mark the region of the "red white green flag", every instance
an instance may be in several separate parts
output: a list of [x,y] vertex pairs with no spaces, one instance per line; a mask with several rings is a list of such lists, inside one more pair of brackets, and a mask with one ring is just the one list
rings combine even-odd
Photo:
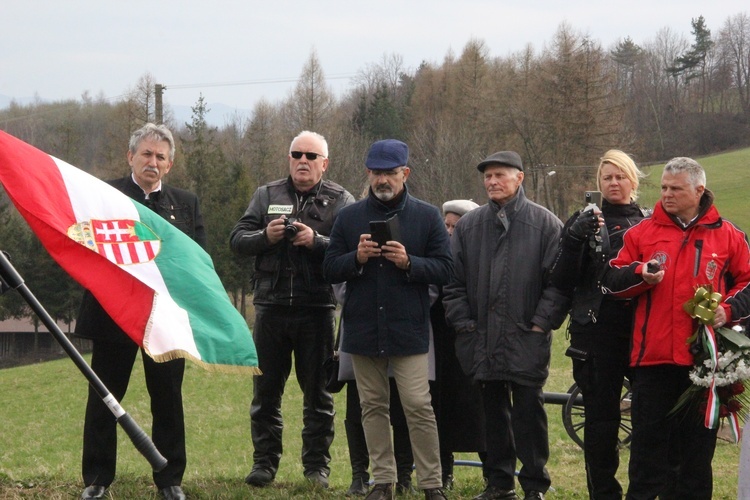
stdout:
[[53,258],[77,281],[92,293],[115,322],[156,361],[164,361],[180,357],[189,359],[208,369],[259,373],[257,355],[247,323],[231,303],[207,253],[196,243],[157,214],[106,183],[5,133],[0,130],[0,180],[11,200]]

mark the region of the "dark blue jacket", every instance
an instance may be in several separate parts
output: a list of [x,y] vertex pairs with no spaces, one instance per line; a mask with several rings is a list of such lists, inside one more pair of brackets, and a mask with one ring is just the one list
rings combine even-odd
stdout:
[[[333,227],[323,265],[326,278],[331,283],[347,282],[343,313],[347,334],[340,349],[348,353],[376,357],[404,356],[427,353],[429,344],[430,305],[428,291],[428,284],[444,285],[448,283],[452,274],[452,261],[449,244],[449,238],[440,213],[436,207],[410,196],[407,191],[401,203],[394,208],[388,208],[371,194],[366,198],[342,209]],[[399,269],[391,262],[382,257],[371,259],[362,267],[355,261],[360,235],[370,233],[369,221],[387,219],[398,214],[401,242],[406,248],[411,264],[409,272]]]

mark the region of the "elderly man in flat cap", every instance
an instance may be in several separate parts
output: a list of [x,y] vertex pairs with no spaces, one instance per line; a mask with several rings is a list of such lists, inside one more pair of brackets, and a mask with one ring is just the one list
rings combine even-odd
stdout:
[[457,332],[456,353],[464,371],[480,383],[485,416],[487,457],[483,467],[488,479],[486,490],[474,499],[516,499],[514,474],[517,458],[523,463],[518,479],[527,499],[543,499],[551,483],[546,464],[549,454],[546,413],[544,409],[542,389],[548,375],[552,330],[560,326],[565,316],[565,299],[555,288],[548,286],[548,273],[556,257],[562,223],[554,214],[526,198],[522,184],[524,177],[522,160],[516,152],[502,151],[488,157],[477,166],[483,177],[489,203],[466,214],[457,222],[451,241],[455,269],[453,281],[444,288],[447,321]]
[[[409,195],[406,182],[410,174],[407,145],[397,140],[389,139],[373,143],[365,161],[370,190],[365,198],[343,209],[333,228],[324,263],[325,277],[332,283],[347,282],[342,315],[347,330],[340,349],[351,355],[362,411],[362,420],[375,485],[366,500],[392,499],[397,473],[390,433],[389,396],[389,368],[393,374],[407,421],[419,486],[424,491],[426,500],[446,498],[442,490],[441,471],[437,428],[429,390],[428,374],[429,318],[430,303],[428,289],[429,284],[446,285],[453,271],[448,237],[439,209]],[[401,228],[399,237],[395,232],[381,245],[371,236],[370,221],[397,220]]]

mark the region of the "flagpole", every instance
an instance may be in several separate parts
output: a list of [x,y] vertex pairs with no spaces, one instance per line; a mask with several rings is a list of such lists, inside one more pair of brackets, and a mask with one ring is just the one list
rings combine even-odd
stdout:
[[3,282],[2,292],[9,288],[16,289],[42,321],[89,382],[94,389],[114,415],[121,426],[130,438],[136,448],[147,460],[154,471],[164,470],[168,461],[162,456],[149,437],[138,425],[135,421],[120,405],[88,364],[55,322],[24,283],[23,279],[11,263],[4,251],[0,251],[0,277]]

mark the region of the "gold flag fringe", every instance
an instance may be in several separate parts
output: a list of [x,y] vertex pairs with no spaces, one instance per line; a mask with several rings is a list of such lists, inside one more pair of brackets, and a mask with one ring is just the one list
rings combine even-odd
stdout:
[[170,361],[177,359],[187,359],[199,366],[207,371],[220,373],[237,374],[263,375],[259,367],[221,364],[208,363],[197,358],[188,352],[180,349],[178,349],[157,355],[152,355],[144,344],[144,351],[155,361],[160,363]]

